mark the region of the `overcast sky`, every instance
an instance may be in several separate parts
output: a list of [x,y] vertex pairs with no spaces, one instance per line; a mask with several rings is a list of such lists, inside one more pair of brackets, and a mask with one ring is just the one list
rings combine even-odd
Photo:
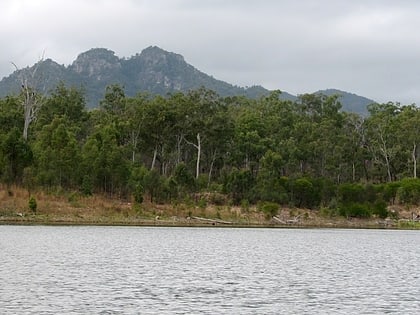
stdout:
[[34,64],[43,55],[65,65],[70,64],[79,54],[91,48],[102,47],[113,50],[120,57],[129,57],[152,45],[183,55],[186,61],[202,71],[224,81],[241,86],[261,85],[269,89],[279,89],[294,94],[300,94],[328,88],[336,88],[371,98],[379,102],[397,101],[403,104],[420,103],[420,1],[412,0],[178,0],[0,0],[0,79],[14,71],[11,60],[20,67]]

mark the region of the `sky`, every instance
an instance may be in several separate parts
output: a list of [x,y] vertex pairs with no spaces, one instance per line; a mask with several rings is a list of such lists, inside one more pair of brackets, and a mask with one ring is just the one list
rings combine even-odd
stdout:
[[149,46],[157,46],[165,50],[181,54],[186,61],[198,69],[218,79],[240,86],[261,85],[268,89],[279,89],[296,95],[331,88],[339,89],[370,98],[378,102],[399,102],[404,105],[413,103],[420,104],[420,0],[410,0],[198,0],[0,0],[0,78],[7,76],[15,70],[12,62],[20,68],[32,65],[42,58],[50,58],[61,64],[70,65],[80,53],[93,48],[108,48],[120,57],[129,57]]

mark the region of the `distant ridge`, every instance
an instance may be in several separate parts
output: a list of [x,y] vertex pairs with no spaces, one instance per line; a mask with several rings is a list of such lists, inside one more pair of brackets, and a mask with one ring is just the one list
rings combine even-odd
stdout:
[[[141,92],[148,92],[152,94],[165,95],[176,92],[186,92],[203,86],[216,92],[222,96],[245,96],[251,98],[258,98],[271,92],[261,86],[241,87],[216,79],[211,76],[200,71],[185,61],[183,56],[175,53],[166,51],[156,46],[151,46],[129,58],[120,58],[111,50],[104,48],[94,48],[82,53],[68,66],[61,65],[50,59],[43,60],[37,73],[42,73],[43,90],[50,91],[61,81],[70,86],[83,87],[86,93],[88,107],[92,108],[98,106],[99,102],[103,97],[106,86],[113,84],[123,85],[127,96],[133,96]],[[334,94],[344,95],[341,100],[344,109],[348,111],[365,112],[364,105],[368,99],[342,91],[329,89],[331,90],[318,91],[327,95]],[[20,86],[19,71],[25,71],[35,66],[14,72],[0,81],[0,98],[13,93],[18,93]],[[286,92],[282,92],[280,98],[295,101],[297,97]]]
[[343,91],[336,89],[327,89],[314,92],[318,94],[322,94],[327,96],[338,95],[339,99],[343,106],[343,110],[351,112],[355,112],[365,116],[368,115],[367,106],[373,103],[377,103],[374,100],[361,96],[351,93]]

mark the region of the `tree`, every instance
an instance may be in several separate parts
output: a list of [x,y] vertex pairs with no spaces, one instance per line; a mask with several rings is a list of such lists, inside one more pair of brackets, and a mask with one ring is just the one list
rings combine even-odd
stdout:
[[77,89],[73,87],[67,88],[62,81],[57,86],[51,93],[49,97],[45,98],[43,106],[40,108],[36,122],[37,129],[40,130],[43,126],[52,122],[54,118],[65,118],[71,126],[75,128],[84,129],[86,122],[88,118],[88,114],[85,107],[86,103],[83,89]]
[[401,149],[399,144],[396,140],[397,133],[396,132],[398,127],[396,118],[400,111],[399,105],[390,102],[386,104],[373,104],[368,107],[371,116],[365,121],[367,130],[368,141],[367,145],[376,165],[385,165],[387,182],[391,182],[395,177],[392,167],[394,160]]
[[81,169],[83,174],[91,178],[97,190],[113,195],[117,193],[121,197],[125,197],[128,192],[128,185],[130,174],[130,170],[129,163],[125,157],[125,147],[118,145],[118,132],[113,124],[97,125],[94,131],[88,138],[82,149],[82,164]]
[[80,149],[70,123],[66,118],[55,117],[50,124],[44,126],[40,132],[34,144],[35,157],[38,174],[38,178],[41,184],[48,186],[56,186],[68,188],[75,187],[80,181],[78,169],[81,160],[80,155]]
[[2,157],[2,161],[0,161],[2,168],[0,171],[4,180],[9,184],[12,183],[20,183],[22,179],[24,169],[32,163],[33,154],[31,148],[27,142],[22,138],[22,136],[17,128],[13,127],[4,137],[2,140],[0,137],[0,157]]
[[24,116],[24,120],[23,137],[26,141],[28,138],[28,132],[30,124],[37,118],[37,114],[43,103],[43,97],[40,93],[40,77],[37,72],[38,72],[39,68],[43,61],[42,57],[32,68],[28,68],[24,70],[20,70],[14,63],[12,63],[16,69],[18,73],[21,86],[21,93]]
[[402,144],[402,149],[406,154],[408,159],[410,159],[412,164],[412,177],[417,178],[417,163],[419,151],[418,148],[420,144],[420,135],[418,131],[418,127],[420,124],[420,111],[414,104],[409,106],[403,106],[397,118],[398,122],[397,123],[398,127],[397,131],[398,143]]

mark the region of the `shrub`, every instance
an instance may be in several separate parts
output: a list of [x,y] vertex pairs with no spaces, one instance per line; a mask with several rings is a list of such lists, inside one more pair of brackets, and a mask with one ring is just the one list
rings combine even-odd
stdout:
[[301,207],[307,207],[311,208],[317,206],[318,197],[317,199],[314,193],[314,188],[312,183],[309,179],[305,178],[300,178],[292,182],[291,186],[293,194],[293,200],[296,204],[296,206]]
[[84,176],[82,181],[81,190],[82,194],[86,196],[91,196],[92,194],[93,184],[92,180],[90,176],[86,175],[87,176]]
[[36,199],[32,196],[31,196],[28,203],[29,209],[34,213],[36,213],[37,208],[37,204]]
[[372,217],[371,216],[371,212],[368,204],[356,203],[347,203],[341,205],[339,211],[340,215],[347,217],[366,218]]
[[390,202],[394,205],[395,201],[400,184],[399,182],[392,182],[384,185],[383,192],[383,197],[385,201]]
[[143,197],[144,191],[143,186],[141,184],[137,184],[133,192],[133,196],[136,203],[139,204],[143,203],[144,199]]
[[400,186],[397,191],[397,194],[399,198],[402,203],[415,204],[419,204],[420,200],[420,179],[414,178],[406,178],[402,180],[401,179]]
[[379,218],[384,219],[388,217],[388,212],[386,203],[383,201],[376,201],[373,207],[373,214],[377,215]]
[[265,214],[267,218],[270,218],[278,214],[279,209],[279,205],[277,203],[269,202],[265,202],[260,205],[260,210]]
[[360,203],[364,201],[365,199],[365,190],[362,184],[355,184],[347,183],[345,184],[341,184],[338,188],[338,196],[340,201],[345,204],[350,203]]

